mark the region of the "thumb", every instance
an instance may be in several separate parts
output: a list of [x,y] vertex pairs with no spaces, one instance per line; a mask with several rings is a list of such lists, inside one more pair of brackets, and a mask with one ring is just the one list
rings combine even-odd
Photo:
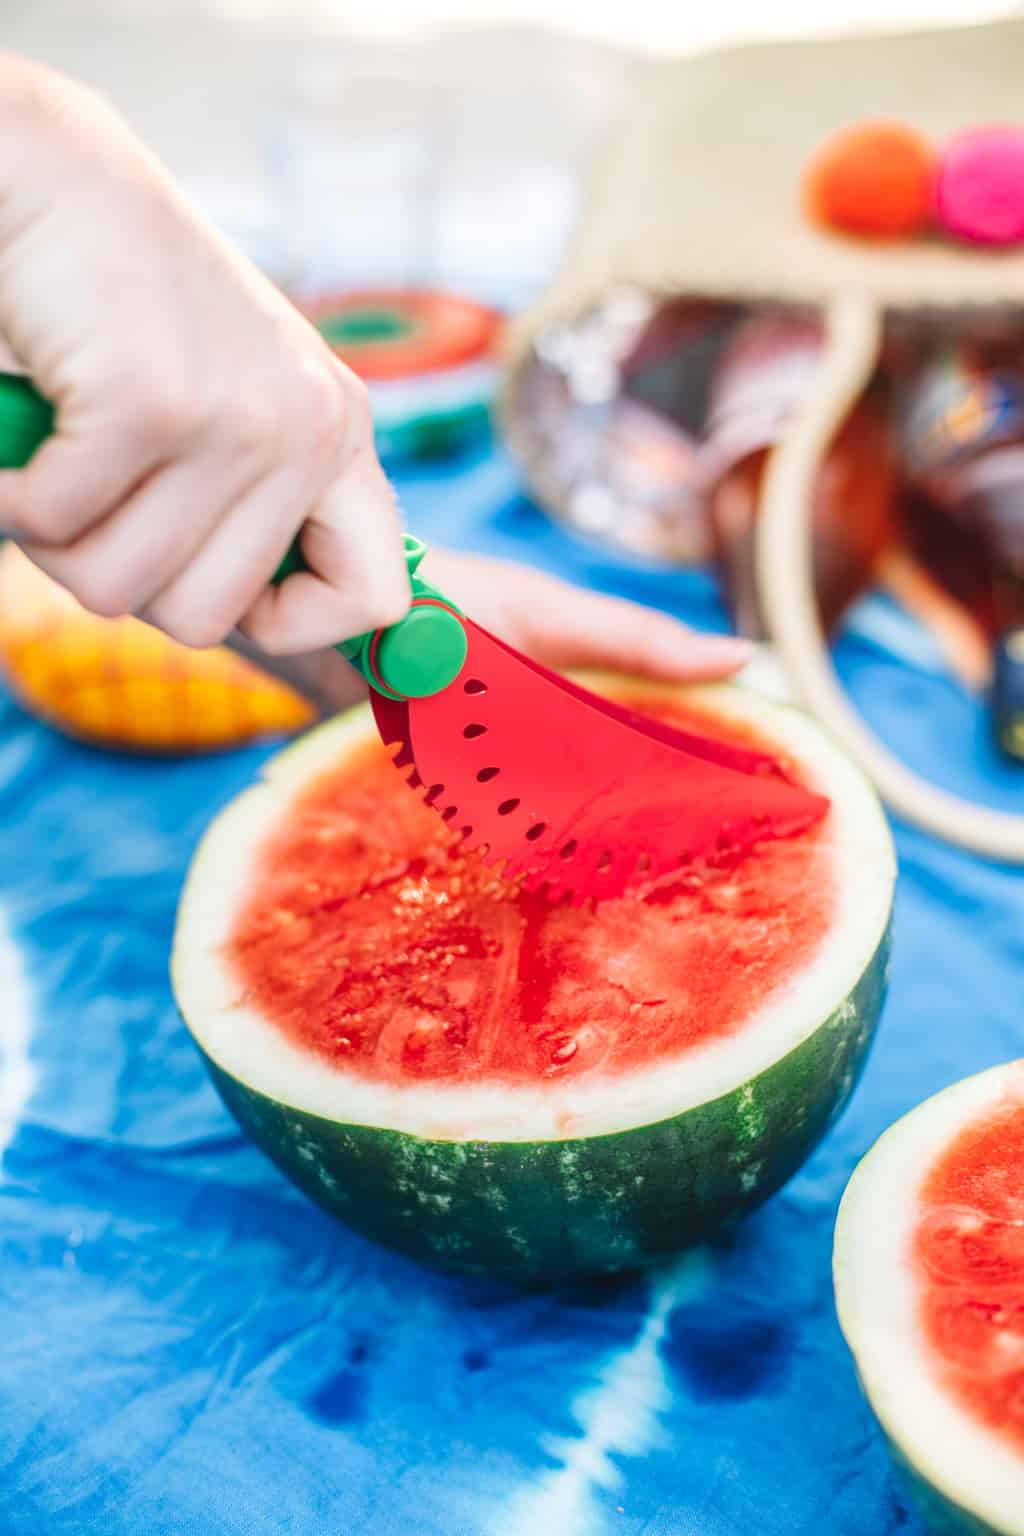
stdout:
[[485,627],[537,660],[556,669],[587,667],[634,674],[658,680],[685,682],[721,678],[738,671],[752,656],[750,643],[732,637],[697,633],[666,613],[565,583],[533,568],[484,558],[431,551],[423,562],[422,573]]

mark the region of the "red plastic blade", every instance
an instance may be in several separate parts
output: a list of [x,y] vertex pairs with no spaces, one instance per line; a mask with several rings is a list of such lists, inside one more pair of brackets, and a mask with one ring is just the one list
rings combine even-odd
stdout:
[[425,789],[426,800],[475,847],[486,847],[486,858],[504,861],[507,877],[524,875],[530,888],[546,887],[552,900],[571,892],[577,900],[618,896],[633,882],[648,880],[694,862],[737,858],[760,840],[797,834],[822,817],[829,801],[790,783],[770,755],[738,748],[656,722],[588,692],[512,649],[471,621],[466,621],[469,649],[464,670],[452,685],[430,698],[399,703],[371,693],[378,728],[385,744],[402,743],[395,765],[412,768],[409,784]]

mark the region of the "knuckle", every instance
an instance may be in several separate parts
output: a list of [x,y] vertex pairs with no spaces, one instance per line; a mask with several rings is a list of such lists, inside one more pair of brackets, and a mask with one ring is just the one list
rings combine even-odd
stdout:
[[296,425],[304,440],[304,457],[319,473],[329,473],[337,467],[356,424],[356,419],[361,408],[359,400],[350,400],[347,389],[330,370],[319,369],[308,374],[301,396]]
[[0,529],[20,539],[56,550],[68,548],[103,515],[103,507],[80,486],[77,491],[67,474],[42,473],[31,469],[17,476],[0,501]]
[[15,473],[4,489],[0,509],[0,527],[22,539],[54,549],[67,549],[106,515],[108,508],[102,487],[85,483],[78,464],[61,458],[59,449],[56,458],[51,459],[45,454],[23,471]]
[[230,403],[230,434],[237,452],[247,459],[270,460],[277,456],[282,442],[282,424],[281,413],[269,395],[253,393]]
[[64,114],[69,82],[64,82],[58,74],[41,63],[4,50],[0,55],[0,87],[7,98],[17,107],[20,120],[34,127],[47,127],[60,122]]
[[102,566],[95,567],[91,565],[77,573],[69,583],[74,594],[86,609],[101,617],[116,618],[130,612],[133,606],[129,581],[124,573]]
[[131,422],[133,433],[145,451],[152,455],[166,455],[178,451],[195,437],[202,425],[201,411],[196,401],[187,390],[177,388],[167,380],[157,381],[147,379],[126,385],[124,398],[136,400]]
[[19,488],[9,503],[9,510],[5,506],[3,519],[4,531],[28,542],[56,546],[62,542],[56,526],[53,508],[31,493],[26,486]]

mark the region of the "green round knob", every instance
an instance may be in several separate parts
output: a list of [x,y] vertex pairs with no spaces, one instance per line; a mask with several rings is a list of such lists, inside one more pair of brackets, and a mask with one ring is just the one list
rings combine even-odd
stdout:
[[459,674],[465,662],[468,644],[464,625],[454,611],[431,602],[416,603],[401,621],[381,633],[374,660],[381,679],[397,696],[408,698],[426,698],[446,688]]

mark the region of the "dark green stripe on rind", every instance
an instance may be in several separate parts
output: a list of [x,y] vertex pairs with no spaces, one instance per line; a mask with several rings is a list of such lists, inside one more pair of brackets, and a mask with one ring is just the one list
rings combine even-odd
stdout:
[[279,1103],[226,1073],[206,1057],[214,1083],[240,1124],[284,1172],[324,1208],[370,1238],[436,1267],[534,1280],[646,1266],[697,1242],[772,1195],[796,1172],[846,1105],[863,1066],[881,1011],[888,972],[889,929],[847,1001],[802,1044],[737,1090],[666,1120],[605,1136],[531,1142],[433,1140],[387,1129],[339,1123]]
[[341,1124],[281,1104],[209,1065],[214,1082],[244,1129],[302,1189],[358,1231],[420,1260],[448,1268],[539,1278],[647,1265],[702,1239],[719,1226],[762,1202],[793,1175],[846,1104],[863,1064],[881,1009],[889,944],[888,933],[850,997],[815,1033],[787,1056],[732,1093],[662,1122],[608,1135],[559,1141],[509,1142],[427,1140],[387,1129]]

